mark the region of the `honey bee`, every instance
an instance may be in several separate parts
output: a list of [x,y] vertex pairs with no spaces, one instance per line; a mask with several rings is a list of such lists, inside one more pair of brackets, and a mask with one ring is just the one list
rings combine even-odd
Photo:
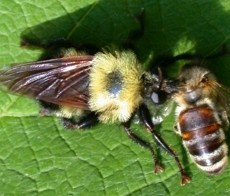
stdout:
[[228,129],[229,123],[227,113],[227,105],[225,90],[220,83],[218,83],[214,75],[210,71],[205,68],[193,66],[195,67],[185,68],[180,75],[178,81],[178,90],[172,97],[177,104],[176,111],[176,116],[177,120],[176,131],[183,139],[183,144],[187,150],[192,159],[201,170],[211,175],[216,175],[222,172],[226,166],[228,160],[227,156],[228,152],[228,148],[225,139],[224,131]]
[[[140,120],[156,142],[161,147],[166,151],[174,158],[179,168],[181,176],[181,185],[190,182],[190,178],[186,173],[175,153],[157,133],[152,122],[148,108],[145,103],[145,99],[151,96],[152,93],[160,89],[169,93],[171,89],[167,87],[166,82],[157,76],[143,70],[134,53],[130,51],[105,51],[99,52],[94,55],[81,54],[73,50],[68,50],[59,58],[17,65],[4,71],[0,71],[0,83],[8,87],[10,91],[33,97],[41,103],[42,108],[40,113],[44,115],[55,115],[60,117],[65,127],[72,129],[82,129],[91,127],[99,122],[104,123],[120,123],[123,127],[129,138],[151,152],[155,166],[154,173],[162,172],[163,168],[155,153],[150,142],[144,140],[130,129],[132,118],[135,113],[139,115]],[[76,122],[75,116],[81,116]]]

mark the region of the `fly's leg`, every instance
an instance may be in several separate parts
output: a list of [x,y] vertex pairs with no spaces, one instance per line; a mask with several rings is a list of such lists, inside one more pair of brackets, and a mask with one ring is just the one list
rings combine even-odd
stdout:
[[[93,112],[91,112],[86,115],[87,116],[82,117],[79,121],[76,121],[72,118],[61,117],[61,121],[64,127],[65,127],[68,129],[80,129],[89,128],[95,125],[99,122],[98,117],[98,115]],[[39,100],[39,103],[41,107],[40,111],[40,115],[45,116],[55,116],[53,115],[59,116],[63,116],[63,115],[60,111],[60,107],[56,104],[50,103],[45,101]]]
[[97,124],[98,124],[99,120],[98,119],[98,115],[93,112],[90,113],[78,121],[73,120],[75,119],[69,118],[61,118],[62,123],[66,128],[71,129],[82,129],[89,128]]
[[162,165],[158,159],[157,158],[153,148],[152,147],[150,143],[144,140],[136,134],[131,131],[130,128],[130,119],[129,121],[122,124],[129,138],[131,139],[138,144],[146,149],[147,149],[151,152],[154,162],[154,173],[159,173],[163,171],[164,170]]
[[190,182],[191,180],[191,179],[186,173],[177,155],[176,154],[168,145],[156,132],[154,128],[154,126],[151,120],[151,117],[148,108],[143,104],[142,104],[139,109],[139,115],[140,119],[143,123],[148,131],[152,134],[153,139],[158,143],[160,147],[164,149],[168,154],[174,158],[178,166],[179,170],[181,174],[181,185],[183,185]]
[[48,116],[55,115],[55,113],[57,113],[59,111],[60,107],[56,104],[50,103],[40,100],[39,99],[39,103],[41,108],[40,107],[40,112],[39,112],[41,116]]

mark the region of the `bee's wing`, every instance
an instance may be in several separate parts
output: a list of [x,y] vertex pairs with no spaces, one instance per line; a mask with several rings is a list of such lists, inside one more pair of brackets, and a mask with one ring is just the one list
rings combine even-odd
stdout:
[[221,124],[224,130],[228,130],[229,126],[229,122],[230,108],[230,88],[223,85],[217,82],[215,84],[216,88],[213,90],[217,91],[215,93],[217,94],[217,98],[214,103],[215,103],[215,108],[217,109],[218,115],[222,121]]
[[217,96],[217,100],[216,102],[218,105],[219,106],[225,109],[225,110],[229,110],[230,98],[230,88],[217,82],[216,81],[214,91]]
[[5,71],[0,72],[0,82],[8,87],[11,91],[16,92],[22,94],[31,96],[37,99],[52,103],[63,105],[69,105],[77,108],[88,109],[88,103],[89,95],[88,91],[89,79],[89,72],[92,65],[92,61],[93,57],[85,55],[86,56],[80,56],[63,58],[55,59],[48,60],[25,64],[15,66]]

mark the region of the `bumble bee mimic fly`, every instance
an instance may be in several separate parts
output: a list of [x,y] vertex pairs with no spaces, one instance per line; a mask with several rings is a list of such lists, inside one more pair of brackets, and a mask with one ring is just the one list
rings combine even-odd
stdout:
[[[190,182],[190,177],[188,177],[175,153],[155,131],[148,109],[144,103],[145,97],[150,97],[152,93],[162,87],[161,82],[157,76],[144,71],[133,52],[127,51],[99,52],[94,55],[81,54],[74,51],[67,51],[62,58],[53,59],[18,65],[0,73],[0,83],[8,87],[13,92],[28,95],[40,101],[42,106],[41,113],[44,115],[54,114],[60,117],[67,128],[78,129],[88,128],[100,122],[104,123],[111,122],[120,122],[129,138],[150,151],[153,157],[155,165],[154,173],[162,172],[163,168],[157,157],[150,143],[144,140],[130,130],[132,116],[137,113],[141,121],[157,143],[174,158],[179,168],[181,175],[181,185]],[[81,115],[80,120],[76,122],[72,117]],[[167,91],[167,87],[165,87],[164,91]]]
[[177,119],[176,132],[182,137],[184,145],[192,159],[200,169],[209,174],[216,175],[223,171],[227,164],[228,156],[227,158],[228,148],[225,139],[224,131],[228,130],[229,124],[227,113],[226,90],[217,81],[213,74],[207,69],[200,67],[191,67],[183,70],[178,79],[178,91],[171,97],[177,102],[176,113]]

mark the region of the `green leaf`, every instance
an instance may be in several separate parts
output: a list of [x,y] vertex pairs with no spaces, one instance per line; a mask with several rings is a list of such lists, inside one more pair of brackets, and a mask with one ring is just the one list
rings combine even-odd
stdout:
[[[59,125],[58,119],[54,117],[40,117],[37,103],[31,99],[11,94],[2,89],[0,93],[0,179],[0,192],[4,195],[67,195],[71,194],[76,195],[185,195],[227,195],[230,190],[229,185],[230,181],[228,173],[229,167],[219,176],[211,177],[201,172],[190,160],[182,146],[180,138],[173,132],[174,120],[174,113],[167,117],[163,123],[157,129],[170,146],[175,149],[193,180],[191,184],[181,187],[179,183],[180,177],[175,161],[164,152],[161,153],[165,169],[164,173],[157,175],[153,174],[153,163],[150,153],[129,140],[122,128],[117,125],[99,125],[91,130],[71,132]],[[187,52],[207,56],[220,50],[223,44],[230,48],[229,38],[230,34],[230,2],[226,0],[203,0],[197,1],[189,0],[185,1],[153,0],[125,0],[104,0],[98,1],[94,0],[64,1],[46,0],[35,1],[27,0],[19,1],[15,0],[7,1],[2,0],[0,4],[0,60],[0,66],[5,67],[11,64],[37,60],[42,53],[40,49],[33,50],[20,47],[21,36],[37,43],[46,43],[62,38],[67,39],[75,45],[92,45],[100,48],[110,45],[116,45],[120,46],[128,39],[130,33],[141,27],[136,17],[144,10],[144,35],[134,42],[134,50],[144,64],[163,55],[173,55]],[[210,61],[206,64],[216,75],[223,84],[230,85],[229,75],[230,71],[230,56],[223,56]],[[145,139],[152,140],[149,135],[140,125],[133,125],[133,131],[140,133]],[[178,63],[165,70],[175,77],[181,65]]]

